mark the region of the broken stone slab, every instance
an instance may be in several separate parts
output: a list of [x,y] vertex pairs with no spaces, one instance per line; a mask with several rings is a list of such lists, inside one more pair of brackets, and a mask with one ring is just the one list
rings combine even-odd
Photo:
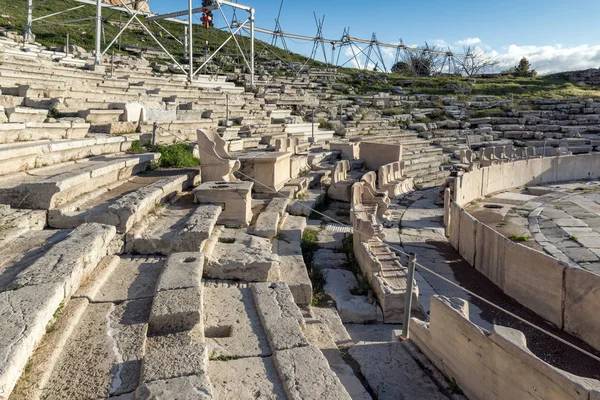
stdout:
[[215,245],[208,263],[205,267],[205,276],[209,278],[242,280],[255,282],[276,281],[280,279],[280,271],[279,262],[276,256],[272,254],[272,246],[269,239],[247,234],[244,230],[224,229]]
[[204,332],[206,342],[210,348],[211,358],[260,357],[271,356],[271,351],[250,288],[226,287],[216,287],[204,286],[203,293],[205,306],[203,310],[205,327]]
[[209,354],[207,346],[194,340],[192,337],[184,333],[179,333],[163,336],[157,336],[149,337],[146,344],[146,353],[143,360],[142,372],[140,382],[145,383],[153,382],[194,375],[206,375],[209,361]]
[[205,182],[194,189],[195,202],[203,204],[212,204],[221,205],[223,210],[219,216],[218,223],[228,226],[236,226],[247,227],[252,218],[252,213],[251,206],[252,202],[251,193],[253,186],[253,182]]
[[227,361],[209,361],[209,375],[212,381],[215,398],[222,399],[230,399],[249,400],[258,398],[269,399],[278,399],[286,397],[285,391],[280,381],[271,356],[259,358],[245,358]]
[[289,286],[285,283],[261,283],[252,285],[252,292],[261,320],[269,341],[270,346],[273,351],[298,347],[307,346],[308,342],[303,334],[302,329],[305,325],[301,312],[295,304]]
[[127,301],[117,305],[110,303],[89,304],[71,336],[68,340],[53,370],[47,385],[43,389],[43,398],[105,398],[135,391],[139,383],[141,367],[147,330],[147,323],[150,307],[150,299]]
[[253,230],[253,234],[259,236],[266,238],[271,239],[277,236],[279,223],[280,219],[280,215],[276,212],[271,212],[265,211],[260,213],[257,219]]
[[315,400],[352,399],[333,371],[331,370],[327,361],[319,349],[311,345],[307,346],[278,351],[274,355],[275,365],[287,395],[289,399]]
[[383,316],[382,312],[376,302],[369,303],[366,296],[358,296],[352,295],[351,290],[359,285],[353,273],[347,270],[329,269],[324,269],[322,272],[326,282],[324,289],[327,294],[333,298],[336,303],[337,310],[341,319],[345,323],[368,323],[382,320]]
[[447,397],[421,368],[403,346],[400,342],[360,342],[348,350],[350,354],[360,366],[360,370],[375,393],[378,399],[387,400],[407,399],[424,400],[447,399]]

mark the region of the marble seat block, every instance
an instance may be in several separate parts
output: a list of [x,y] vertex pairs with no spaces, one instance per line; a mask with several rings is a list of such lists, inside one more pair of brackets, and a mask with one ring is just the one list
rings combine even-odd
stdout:
[[223,211],[219,216],[217,223],[222,225],[247,227],[252,219],[252,212],[251,208],[252,202],[251,193],[254,182],[205,182],[194,189],[195,203],[219,204],[223,207]]

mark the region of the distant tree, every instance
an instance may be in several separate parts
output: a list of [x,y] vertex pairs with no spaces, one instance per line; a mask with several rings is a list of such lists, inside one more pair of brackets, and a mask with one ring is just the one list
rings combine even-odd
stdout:
[[402,58],[398,63],[399,67],[403,65],[408,66],[407,75],[424,76],[431,76],[439,73],[444,60],[444,51],[440,48],[436,46],[431,46],[426,43],[425,45],[413,50],[408,50],[404,51]]
[[412,73],[411,67],[410,67],[408,63],[401,61],[398,62],[392,66],[391,71],[393,73],[394,73],[402,75],[411,75]]
[[498,65],[499,63],[492,55],[484,52],[481,48],[473,46],[467,46],[463,48],[463,52],[465,55],[462,59],[458,58],[457,61],[457,66],[460,72],[470,77],[485,72],[489,71]]
[[523,76],[528,76],[530,73],[531,65],[529,61],[524,57],[523,57],[515,68],[514,71],[516,75]]

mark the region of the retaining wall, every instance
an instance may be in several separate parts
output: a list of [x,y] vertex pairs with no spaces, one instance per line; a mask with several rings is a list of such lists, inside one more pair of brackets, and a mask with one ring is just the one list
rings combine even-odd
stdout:
[[562,399],[595,400],[600,398],[600,381],[579,377],[556,368],[544,362],[529,351],[524,335],[520,331],[495,325],[490,333],[469,321],[468,303],[462,299],[433,296],[431,300],[430,319],[429,323],[413,318],[411,325],[411,339],[419,348],[450,380],[454,380],[469,399],[505,399],[509,400],[546,399]]
[[543,158],[518,161],[483,168],[469,172],[457,178],[453,199],[445,199],[445,220],[450,242],[463,258],[515,300],[562,329],[582,339],[595,348],[600,348],[600,276],[586,270],[572,267],[544,253],[511,241],[488,226],[473,218],[461,206],[487,195],[520,186],[547,184],[575,180],[598,179],[600,174],[600,154]]

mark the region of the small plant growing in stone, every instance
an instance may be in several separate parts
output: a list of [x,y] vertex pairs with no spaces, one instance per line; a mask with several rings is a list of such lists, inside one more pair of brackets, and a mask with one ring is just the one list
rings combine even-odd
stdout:
[[569,240],[576,241],[578,240],[578,237],[574,235],[570,235],[569,238]]
[[525,242],[529,240],[529,236],[525,235],[512,235],[508,238],[512,241],[515,242]]

